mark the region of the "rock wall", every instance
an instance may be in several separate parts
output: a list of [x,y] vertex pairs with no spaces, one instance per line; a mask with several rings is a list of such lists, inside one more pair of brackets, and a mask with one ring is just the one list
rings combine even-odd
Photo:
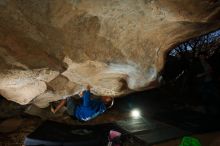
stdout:
[[107,95],[115,97],[121,96],[132,92],[144,90],[157,85],[153,83],[158,79],[158,72],[163,68],[164,57],[167,50],[179,43],[190,38],[212,31],[220,27],[220,2],[209,0],[119,0],[0,0],[0,94],[9,100],[22,104],[34,103],[40,107],[46,107],[50,101],[59,100],[61,97],[76,94],[87,84],[93,86],[92,93],[99,95]]

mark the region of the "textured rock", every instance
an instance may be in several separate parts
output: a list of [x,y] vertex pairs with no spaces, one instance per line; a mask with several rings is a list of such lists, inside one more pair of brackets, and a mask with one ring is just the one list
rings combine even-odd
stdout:
[[26,104],[28,103],[37,96],[45,92],[47,88],[47,87],[46,83],[57,77],[59,73],[57,71],[53,71],[44,69],[22,70],[19,70],[11,69],[13,70],[2,71],[0,74],[0,93],[5,97],[10,100],[17,102],[21,104]]
[[47,106],[49,101],[57,100],[64,96],[75,94],[81,90],[85,84],[90,84],[94,87],[92,92],[99,95],[110,95],[116,97],[136,91],[145,90],[153,86],[158,77],[158,73],[162,68],[166,51],[178,43],[188,39],[214,30],[220,27],[220,5],[219,1],[205,0],[175,0],[96,0],[8,0],[0,0],[0,94],[9,99],[21,104],[34,103],[41,107]]

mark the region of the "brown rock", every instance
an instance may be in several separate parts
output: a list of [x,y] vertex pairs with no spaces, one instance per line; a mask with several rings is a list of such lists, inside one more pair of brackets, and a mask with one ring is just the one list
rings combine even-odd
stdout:
[[[36,0],[0,0],[0,67],[1,71],[0,76],[0,94],[11,100],[21,104],[26,104],[35,98],[41,96],[42,102],[45,94],[49,91],[53,93],[55,97],[66,96],[63,94],[74,94],[82,89],[82,85],[89,84],[93,87],[93,92],[99,95],[108,95],[116,97],[136,91],[148,89],[152,82],[158,79],[158,72],[162,69],[164,61],[164,57],[167,50],[179,43],[190,38],[212,31],[220,27],[220,3],[217,1],[203,0],[186,0],[182,1],[166,0],[129,0],[125,1],[115,0],[110,1],[98,0],[82,0],[78,1],[68,0]],[[43,76],[36,75],[36,69],[43,71],[52,73],[52,79],[44,80],[50,77],[44,73],[39,73]],[[58,74],[62,74],[65,78],[58,76]],[[55,89],[50,91],[49,86]],[[58,77],[52,82],[48,81]],[[21,82],[17,81],[22,78]]]
[[21,125],[23,121],[24,120],[16,118],[13,118],[5,120],[0,123],[0,133],[7,133],[12,132],[18,129]]

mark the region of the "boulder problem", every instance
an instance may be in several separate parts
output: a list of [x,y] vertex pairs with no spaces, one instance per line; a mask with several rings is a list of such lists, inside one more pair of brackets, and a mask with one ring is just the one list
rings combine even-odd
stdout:
[[62,97],[77,94],[87,83],[92,86],[92,92],[97,95],[103,95],[117,97],[136,91],[146,90],[157,85],[158,75],[164,64],[166,52],[177,44],[186,40],[209,32],[220,28],[220,2],[217,0],[0,0],[0,94],[9,100],[22,104],[34,103],[40,107],[44,107],[48,106],[48,102],[58,100]]

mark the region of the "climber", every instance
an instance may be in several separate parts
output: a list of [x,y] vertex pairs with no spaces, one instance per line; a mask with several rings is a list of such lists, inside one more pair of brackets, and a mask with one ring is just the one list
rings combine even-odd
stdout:
[[82,101],[83,100],[81,104],[76,104],[72,96],[68,97],[65,99],[61,100],[61,101],[57,107],[56,105],[56,108],[51,107],[51,110],[54,114],[65,105],[67,106],[67,113],[72,116],[76,118],[81,121],[87,121],[93,119],[98,116],[105,112],[105,111],[113,105],[113,98],[106,96],[101,97],[101,101],[100,99],[91,99],[91,91],[90,93],[91,86],[89,85],[88,84],[86,90],[83,91],[79,93],[79,96],[82,97]]

